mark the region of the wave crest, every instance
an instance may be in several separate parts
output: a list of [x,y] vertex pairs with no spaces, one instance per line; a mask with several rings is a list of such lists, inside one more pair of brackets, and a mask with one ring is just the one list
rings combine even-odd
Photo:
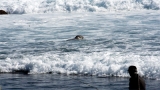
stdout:
[[160,1],[156,0],[14,0],[10,1],[2,0],[0,2],[0,9],[6,10],[10,13],[14,14],[18,14],[35,13],[45,13],[62,12],[103,12],[101,11],[105,12],[115,10],[113,11],[122,10],[131,10],[144,9],[159,10],[160,8]]

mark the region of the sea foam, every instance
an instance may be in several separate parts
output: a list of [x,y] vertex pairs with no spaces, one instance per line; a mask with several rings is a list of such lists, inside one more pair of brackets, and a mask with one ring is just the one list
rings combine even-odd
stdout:
[[144,9],[159,10],[160,8],[160,1],[158,0],[11,0],[7,1],[5,0],[1,0],[0,3],[0,9],[6,10],[8,12],[12,14],[19,14],[36,13],[46,13],[63,12],[106,12],[110,11],[125,10],[137,10]]
[[58,55],[53,53],[47,53],[43,55],[39,56],[34,56],[30,55],[26,56],[25,55],[23,59],[14,59],[8,58],[2,62],[0,68],[1,68],[1,72],[12,72],[12,70],[17,70],[22,69],[26,70],[26,69],[30,71],[30,74],[46,73],[50,72],[58,74],[60,73],[62,74],[66,74],[71,75],[69,74],[87,75],[106,76],[114,76],[127,77],[129,76],[127,70],[130,65],[136,65],[138,69],[138,73],[144,77],[158,79],[160,76],[159,70],[160,70],[159,66],[160,60],[159,62],[160,57],[156,56],[142,56],[136,55],[129,53],[126,55],[119,55],[118,53],[104,52],[95,52],[87,54],[76,52],[78,53],[67,53],[62,55]]

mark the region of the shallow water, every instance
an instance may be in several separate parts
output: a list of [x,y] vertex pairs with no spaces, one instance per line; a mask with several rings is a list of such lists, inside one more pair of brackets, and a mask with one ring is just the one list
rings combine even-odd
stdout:
[[[30,71],[30,74],[51,72],[55,73],[76,74],[104,75],[115,76],[129,77],[127,70],[130,65],[134,65],[137,66],[140,75],[150,78],[159,79],[160,75],[159,71],[160,69],[159,65],[160,53],[159,48],[160,50],[159,43],[160,36],[159,27],[160,29],[159,23],[160,19],[159,14],[160,12],[150,11],[143,11],[136,13],[132,11],[128,14],[126,14],[130,11],[123,11],[121,12],[99,13],[66,13],[44,14],[36,14],[14,15],[9,15],[0,17],[2,21],[0,26],[1,32],[0,45],[0,62],[1,60],[0,67],[1,72],[12,72],[12,70],[17,70],[22,69]],[[83,35],[85,39],[76,41],[65,41],[72,38],[79,34]]]
[[[102,78],[94,76],[76,76],[68,75],[70,76],[62,75],[44,74],[31,75],[13,74],[0,74],[0,85],[2,90],[36,90],[34,89],[43,90],[128,90],[128,84],[129,78],[115,77],[104,77]],[[147,79],[145,80],[146,84],[146,90],[159,90],[160,88],[158,85],[160,84],[160,81]]]

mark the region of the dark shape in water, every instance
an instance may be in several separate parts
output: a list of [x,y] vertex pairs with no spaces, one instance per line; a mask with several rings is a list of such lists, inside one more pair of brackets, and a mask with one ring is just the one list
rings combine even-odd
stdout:
[[146,90],[145,86],[145,82],[142,77],[141,77],[137,74],[137,70],[136,66],[130,66],[128,69],[128,71],[131,77],[129,81],[129,90]]
[[22,69],[18,70],[14,70],[13,69],[12,74],[27,74],[31,71],[28,70]]
[[0,10],[0,15],[8,14],[6,11],[2,10]]
[[81,40],[85,38],[81,35],[76,35],[75,38],[67,40],[67,41],[72,40]]
[[27,75],[30,71],[31,70],[22,69],[18,69],[20,70],[12,70],[12,72],[0,72],[0,74],[23,74]]
[[85,38],[81,35],[77,35],[74,39],[78,39],[79,40]]

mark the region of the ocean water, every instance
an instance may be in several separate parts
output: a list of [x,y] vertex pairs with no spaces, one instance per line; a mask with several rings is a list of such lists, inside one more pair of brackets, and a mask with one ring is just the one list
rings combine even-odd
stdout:
[[[101,78],[93,76],[74,76],[68,75],[70,76],[61,75],[43,74],[32,74],[28,75],[16,74],[1,74],[0,77],[1,83],[0,81],[0,86],[1,90],[37,90],[35,89],[42,90],[128,90],[128,79],[130,78],[117,77],[113,77]],[[146,81],[145,79],[146,85],[147,90],[158,90],[160,89],[159,86],[160,82],[156,80],[151,80],[147,79]]]
[[[146,79],[147,85],[147,90],[156,90],[160,89],[159,85],[160,81],[160,34],[160,0],[8,0],[10,1],[2,0],[0,2],[0,8],[10,13],[9,15],[0,15],[0,73],[10,73],[16,70],[29,70],[29,76],[21,75],[0,74],[0,84],[2,88],[6,90],[19,88],[11,87],[8,88],[8,81],[12,83],[12,85],[17,85],[18,81],[24,83],[23,80],[34,80],[34,76],[38,77],[35,82],[35,86],[33,84],[33,89],[37,88],[39,84],[39,80],[44,82],[40,83],[40,89],[48,89],[66,90],[65,88],[69,90],[83,90],[81,89],[90,90],[97,89],[91,85],[93,83],[93,86],[97,86],[99,90],[119,90],[119,87],[123,85],[121,89],[127,90],[128,80],[129,75],[127,70],[130,65],[135,65],[138,69],[138,73]],[[85,84],[86,80],[90,87],[77,86],[83,82],[76,83],[71,87],[59,88],[58,84],[62,85],[68,81],[69,82],[68,86],[75,82],[75,78],[82,80]],[[75,37],[77,35],[83,35],[85,40],[76,40],[66,41]],[[57,86],[51,87],[54,84],[49,80],[56,80],[57,77],[60,82],[55,82]],[[27,82],[26,86],[20,85],[19,89],[30,89],[25,87],[31,85]],[[48,86],[46,82],[51,82]],[[11,82],[16,79],[17,82]],[[64,75],[62,79],[60,75]],[[92,82],[94,78],[96,82]],[[107,81],[111,79],[111,83]],[[112,76],[112,79],[107,78]],[[41,79],[44,74],[45,76]]]

